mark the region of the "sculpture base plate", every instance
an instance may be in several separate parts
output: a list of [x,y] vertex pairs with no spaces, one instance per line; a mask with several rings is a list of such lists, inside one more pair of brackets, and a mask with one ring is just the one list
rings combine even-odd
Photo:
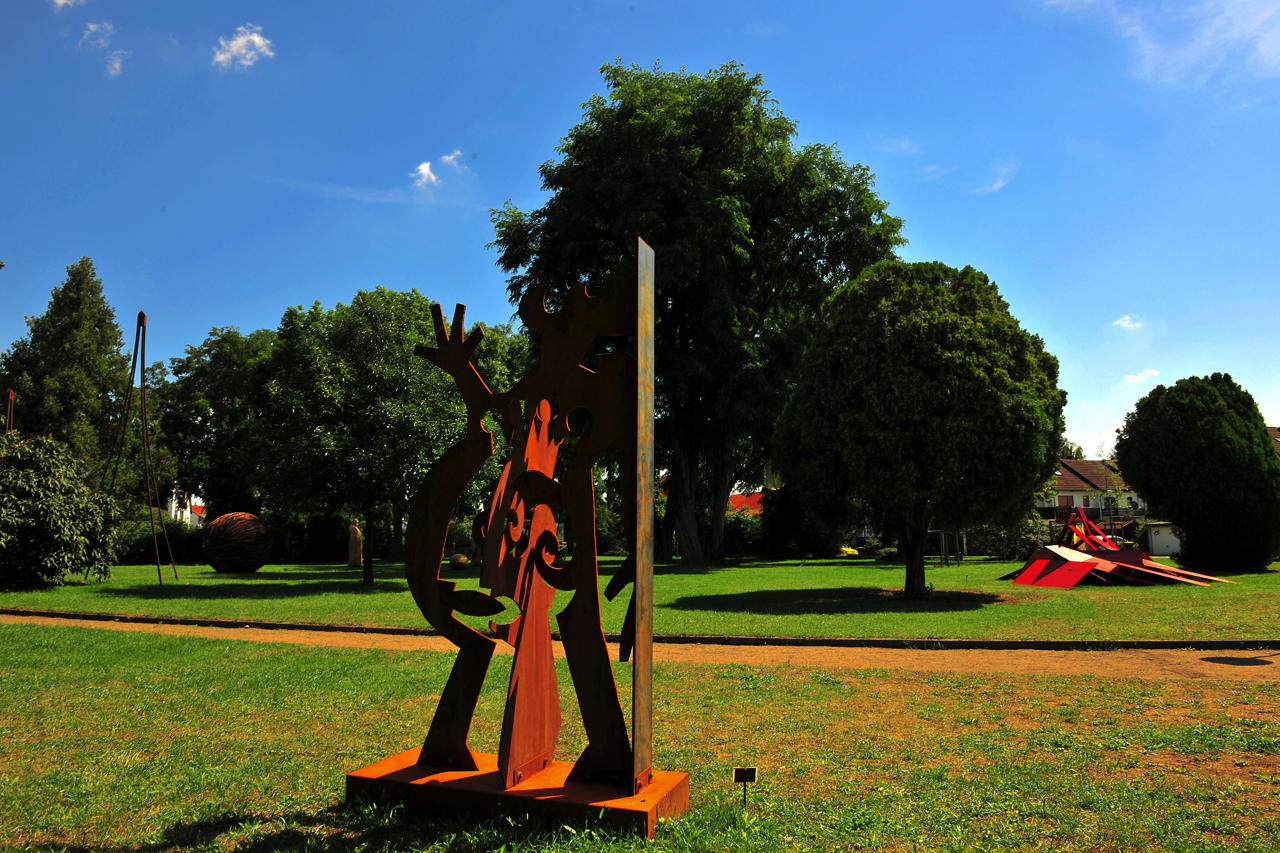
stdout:
[[415,747],[346,775],[346,799],[360,798],[377,801],[400,803],[417,812],[488,814],[502,813],[521,814],[552,820],[575,819],[599,819],[607,825],[653,837],[658,818],[679,816],[687,810],[689,798],[688,773],[653,770],[653,781],[636,795],[622,795],[617,787],[565,781],[574,762],[556,761],[510,789],[503,790],[495,753],[475,753],[478,770],[466,771],[416,765],[421,747]]

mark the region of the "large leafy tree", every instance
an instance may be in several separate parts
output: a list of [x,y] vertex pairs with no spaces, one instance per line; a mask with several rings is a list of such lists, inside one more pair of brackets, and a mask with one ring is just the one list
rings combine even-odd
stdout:
[[759,78],[730,63],[703,75],[611,64],[601,70],[609,91],[585,102],[583,120],[571,129],[558,148],[561,159],[541,165],[542,187],[552,195],[541,208],[528,213],[510,205],[493,212],[500,266],[511,274],[508,288],[514,302],[532,285],[547,286],[554,300],[579,281],[602,287],[610,275],[634,267],[634,237],[643,235],[657,253],[657,436],[669,494],[667,508],[684,560],[703,562],[697,510],[708,511],[710,556],[720,556],[726,500],[735,481],[757,478],[768,448],[774,419],[784,399],[815,311],[832,289],[901,244],[900,223],[872,191],[873,176],[864,166],[846,163],[831,145],[794,145],[795,124],[778,109]]
[[1057,387],[1058,364],[1039,338],[1022,329],[987,276],[971,268],[959,270],[941,264],[886,261],[873,266],[827,301],[817,333],[804,359],[802,377],[782,417],[775,452],[789,489],[796,489],[819,519],[829,524],[848,519],[849,508],[859,503],[887,533],[898,535],[906,563],[905,593],[913,598],[927,595],[923,558],[925,535],[931,527],[952,529],[989,521],[1008,521],[1025,514],[1033,495],[1053,472],[1061,442],[1065,393]]
[[1125,479],[1148,503],[1151,514],[1172,522],[1182,533],[1182,563],[1211,570],[1245,570],[1265,568],[1280,552],[1280,462],[1254,399],[1227,374],[1216,373],[1206,377],[1188,377],[1169,386],[1159,385],[1141,399],[1127,416],[1116,443],[1116,459]]
[[89,471],[99,470],[114,444],[121,397],[128,383],[129,360],[122,352],[123,339],[114,311],[105,298],[91,259],[83,258],[68,267],[66,281],[53,289],[48,307],[41,316],[27,318],[28,334],[0,355],[0,385],[16,391],[15,428],[25,433],[48,435],[64,443]]
[[230,511],[262,512],[262,459],[267,450],[262,432],[263,387],[275,336],[274,330],[257,330],[245,335],[235,328],[214,328],[200,345],[188,347],[183,357],[171,359],[172,381],[161,389],[162,423],[167,446],[175,458],[178,488],[190,495],[201,495],[212,518]]
[[[416,291],[359,291],[348,305],[288,309],[282,319],[266,378],[265,435],[267,440],[265,492],[272,509],[300,515],[345,512],[363,518],[371,541],[365,551],[365,583],[372,583],[372,555],[379,537],[388,536],[394,552],[408,505],[428,468],[465,430],[465,410],[450,378],[414,354],[415,345],[434,342],[429,300]],[[525,356],[524,343],[500,326],[486,335],[478,355],[482,374],[503,391]],[[481,481],[464,498],[462,510],[479,511]],[[487,476],[497,477],[496,458]]]

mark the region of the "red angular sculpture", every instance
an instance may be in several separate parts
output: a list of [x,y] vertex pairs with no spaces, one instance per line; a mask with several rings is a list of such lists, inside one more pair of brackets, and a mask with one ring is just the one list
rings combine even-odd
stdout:
[[[473,359],[481,334],[465,335],[465,306],[458,305],[449,329],[439,305],[433,306],[437,347],[419,346],[417,353],[452,376],[467,407],[467,432],[427,473],[412,507],[406,546],[406,570],[411,592],[427,620],[460,649],[423,745],[347,776],[347,795],[393,799],[426,809],[523,812],[595,817],[653,835],[656,818],[683,813],[688,801],[688,774],[652,770],[652,572],[653,252],[638,240],[639,274],[609,282],[598,294],[577,286],[557,313],[547,311],[542,290],[530,289],[521,301],[520,317],[539,342],[537,364],[506,393],[493,393],[478,372]],[[611,601],[630,583],[634,592],[622,634],[622,659],[633,658],[632,731],[629,738],[602,627],[595,529],[594,465],[610,448],[621,463],[631,552],[604,591]],[[480,586],[489,591],[462,590],[439,576],[451,516],[464,488],[495,450],[482,419],[496,411],[511,451],[487,508],[472,528],[482,556]],[[499,640],[515,648],[497,755],[473,753],[466,739],[491,658]],[[587,746],[575,763],[554,760],[561,719],[549,617],[556,589],[573,593],[556,620],[587,737]],[[512,599],[520,610],[514,621],[482,634],[455,615],[494,616],[505,609],[500,597]],[[572,559],[561,565],[557,530],[562,524],[576,536]]]

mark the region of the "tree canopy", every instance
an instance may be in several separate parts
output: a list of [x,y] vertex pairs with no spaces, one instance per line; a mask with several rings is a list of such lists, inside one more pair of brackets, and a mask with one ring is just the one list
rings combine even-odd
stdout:
[[118,417],[117,408],[128,383],[129,359],[122,353],[123,339],[114,311],[106,300],[92,261],[86,257],[67,267],[66,281],[54,288],[45,313],[27,319],[28,333],[0,356],[0,386],[16,390],[14,427],[23,433],[47,435],[65,443],[90,471],[100,466],[112,448]]
[[660,464],[669,471],[667,512],[684,559],[702,562],[697,509],[708,509],[710,556],[719,557],[726,499],[735,481],[759,478],[776,415],[794,375],[810,321],[827,294],[871,263],[889,256],[901,241],[900,222],[872,190],[873,178],[866,166],[846,163],[832,145],[795,146],[795,125],[770,97],[760,78],[731,63],[702,75],[609,63],[601,69],[609,94],[592,96],[558,148],[560,159],[541,165],[542,187],[552,195],[541,208],[527,213],[509,203],[493,215],[500,266],[511,274],[508,289],[515,303],[531,285],[547,285],[553,301],[578,282],[604,287],[609,275],[634,268],[634,237],[643,236],[656,251],[656,432]]
[[987,276],[969,267],[959,270],[941,264],[883,261],[829,298],[803,363],[801,377],[780,420],[774,455],[790,489],[796,489],[826,523],[848,522],[851,507],[859,503],[887,533],[897,533],[907,561],[905,591],[913,597],[927,594],[923,563],[924,537],[930,527],[952,529],[990,521],[1012,521],[1025,513],[1035,493],[1053,472],[1061,444],[1065,393],[1057,387],[1058,365],[1038,337],[1023,330]]
[[185,494],[202,496],[211,519],[230,511],[262,512],[262,483],[259,473],[266,450],[261,432],[264,383],[276,333],[272,330],[257,330],[245,335],[235,328],[214,328],[200,345],[188,347],[183,357],[171,359],[172,380],[161,391],[162,424],[167,443],[177,462],[177,485]]
[[1116,443],[1116,459],[1126,482],[1147,501],[1151,515],[1171,521],[1182,533],[1182,564],[1212,570],[1248,570],[1265,568],[1280,552],[1280,463],[1255,400],[1227,374],[1215,373],[1207,377],[1188,377],[1169,386],[1159,385],[1137,402],[1133,411],[1127,415]]
[[[272,508],[298,515],[328,512],[353,514],[366,521],[366,536],[387,536],[378,526],[390,527],[393,546],[400,541],[400,522],[429,465],[465,430],[465,410],[449,377],[414,354],[415,344],[434,343],[429,300],[416,291],[359,291],[348,305],[287,309],[279,328],[266,382],[264,476],[261,483]],[[524,340],[510,335],[503,326],[484,336],[477,361],[488,380],[504,390],[523,356]],[[458,509],[478,512],[480,499],[478,482]],[[366,548],[365,580],[372,583],[371,547]],[[496,458],[488,477],[498,476]]]

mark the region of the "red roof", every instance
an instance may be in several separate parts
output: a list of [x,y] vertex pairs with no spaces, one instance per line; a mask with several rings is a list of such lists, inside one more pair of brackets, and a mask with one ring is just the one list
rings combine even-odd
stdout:
[[192,505],[190,508],[190,512],[198,516],[203,516],[206,510],[203,505]]
[[729,505],[730,511],[736,511],[745,510],[754,515],[762,514],[762,491],[749,494],[731,494],[729,498]]
[[1280,428],[1276,427],[1267,427],[1268,434],[1272,440],[1272,445],[1278,454],[1280,454]]
[[1128,491],[1128,487],[1120,476],[1113,463],[1103,460],[1082,460],[1060,459],[1054,483],[1056,491],[1106,491],[1111,490]]

